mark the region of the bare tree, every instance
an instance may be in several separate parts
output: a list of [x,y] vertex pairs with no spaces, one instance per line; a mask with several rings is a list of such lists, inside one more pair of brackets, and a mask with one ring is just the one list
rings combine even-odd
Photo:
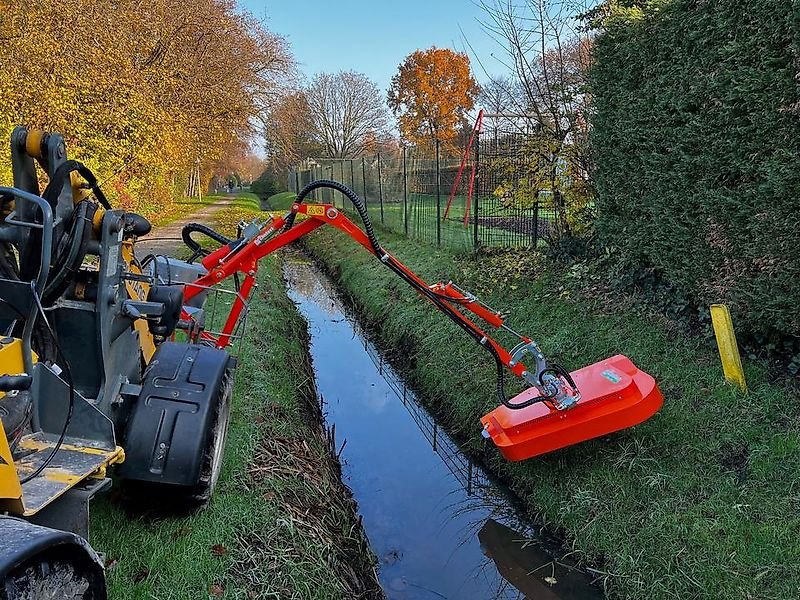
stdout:
[[285,90],[284,94],[270,109],[265,120],[264,133],[265,149],[269,165],[279,174],[309,156],[317,156],[325,151],[317,139],[316,130],[311,118],[311,114],[305,94],[301,89]]
[[587,88],[587,73],[592,39],[580,27],[579,15],[586,13],[597,2],[590,0],[479,0],[487,17],[482,23],[483,27],[506,51],[507,62],[503,63],[511,73],[516,94],[511,95],[519,113],[529,115],[537,138],[536,148],[543,177],[552,191],[557,235],[570,233],[564,194],[566,187],[580,185],[585,202],[590,190],[588,155],[588,125],[589,99]]
[[503,113],[521,112],[519,99],[520,95],[516,80],[513,77],[504,75],[489,76],[489,79],[480,85],[480,91],[478,95],[478,103],[486,112],[498,114]]
[[351,71],[345,71],[334,74],[322,73],[314,77],[304,91],[309,113],[309,118],[315,138],[323,148],[327,157],[344,158],[357,157],[369,149],[370,144],[387,136],[388,128],[388,111],[383,101],[382,95],[377,85],[363,74]]

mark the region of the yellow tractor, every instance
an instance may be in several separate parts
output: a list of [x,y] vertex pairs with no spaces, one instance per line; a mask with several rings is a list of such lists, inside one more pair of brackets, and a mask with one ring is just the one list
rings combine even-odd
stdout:
[[[111,484],[108,467],[135,497],[192,511],[208,503],[219,475],[229,417],[234,359],[224,350],[199,342],[203,321],[203,296],[194,299],[191,307],[183,307],[183,285],[204,275],[204,268],[165,256],[140,262],[135,255],[135,241],[150,231],[150,224],[137,214],[111,208],[90,169],[68,157],[63,137],[19,127],[13,131],[11,143],[13,185],[0,188],[0,600],[69,599],[106,599],[103,564],[88,542],[88,500]],[[183,328],[187,342],[173,341]],[[40,189],[40,172],[46,175],[47,185]]]

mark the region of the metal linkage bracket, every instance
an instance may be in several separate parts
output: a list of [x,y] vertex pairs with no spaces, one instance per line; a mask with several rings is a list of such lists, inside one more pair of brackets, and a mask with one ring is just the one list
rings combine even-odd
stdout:
[[532,386],[541,387],[540,376],[543,371],[547,368],[547,362],[541,350],[535,341],[523,342],[518,343],[510,352],[511,358],[509,362],[509,366],[513,367],[519,363],[525,356],[529,355],[533,356],[535,363],[535,373],[527,370],[522,373],[522,377]]
[[535,362],[535,373],[528,370],[522,372],[522,377],[526,382],[540,390],[546,395],[551,396],[553,405],[559,410],[566,410],[575,406],[582,396],[574,389],[571,394],[560,379],[548,369],[547,361],[537,343],[533,341],[527,342],[522,341],[510,351],[511,359],[508,366],[513,367],[522,361],[525,356],[529,355],[533,357]]

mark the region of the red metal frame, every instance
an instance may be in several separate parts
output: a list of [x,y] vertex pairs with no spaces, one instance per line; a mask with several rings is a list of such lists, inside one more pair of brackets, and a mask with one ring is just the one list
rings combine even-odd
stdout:
[[[663,399],[653,377],[639,370],[627,357],[617,356],[570,373],[576,385],[567,388],[578,401],[566,411],[549,401],[535,401],[542,391],[535,385],[513,398],[510,404],[500,406],[481,418],[485,433],[509,460],[525,459],[607,434],[640,423],[655,414],[661,407]],[[376,253],[367,235],[338,209],[330,204],[295,204],[287,214],[270,220],[258,234],[241,247],[226,245],[205,257],[202,262],[208,272],[194,283],[185,285],[184,298],[187,302],[197,295],[238,273],[245,276],[236,299],[220,334],[204,333],[201,338],[222,349],[228,346],[253,288],[260,259],[326,224],[332,225],[352,238],[372,254]],[[418,292],[469,331],[483,344],[491,347],[507,369],[523,379],[531,376],[527,367],[490,336],[459,308],[470,312],[496,329],[505,327],[503,314],[485,306],[472,295],[457,288],[452,282],[429,284],[391,255],[377,257],[399,270]],[[289,215],[306,215],[305,219],[284,230]],[[529,338],[516,334],[525,345],[533,343]],[[522,408],[511,409],[529,401],[535,402]],[[185,311],[181,318],[191,319]],[[426,289],[434,293],[426,297]]]
[[[332,225],[345,233],[374,255],[374,251],[366,234],[342,212],[331,204],[293,204],[290,213],[306,215],[306,219],[297,223],[289,230],[283,231],[288,214],[274,218],[247,244],[234,252],[226,244],[202,259],[203,266],[208,270],[207,274],[185,287],[183,302],[187,302],[205,290],[218,284],[237,273],[244,275],[239,298],[234,302],[222,331],[219,335],[204,333],[202,339],[213,342],[218,349],[227,347],[254,285],[260,259],[326,224]],[[471,319],[456,308],[461,307],[473,313],[497,329],[505,324],[502,315],[487,308],[478,302],[476,298],[459,290],[451,283],[440,282],[430,285],[393,256],[393,261],[403,270],[404,274],[419,284],[437,292],[439,298],[448,303],[452,313],[479,338],[486,338],[486,343],[494,347],[503,363],[516,376],[521,377],[528,368],[521,362],[514,362],[506,349],[490,337]],[[530,338],[520,337],[527,343],[531,342]],[[182,318],[189,319],[189,315],[185,313]]]
[[[468,160],[473,147],[473,142],[479,143],[479,139],[475,140],[476,132],[479,136],[482,131],[482,125],[484,114],[483,108],[479,112],[466,148],[462,157],[461,163],[449,195],[444,215],[444,219],[448,218],[449,211],[455,196]],[[476,172],[476,164],[473,162],[471,169],[467,200],[466,201],[463,223],[466,227],[469,223],[469,215],[474,189],[474,184]]]

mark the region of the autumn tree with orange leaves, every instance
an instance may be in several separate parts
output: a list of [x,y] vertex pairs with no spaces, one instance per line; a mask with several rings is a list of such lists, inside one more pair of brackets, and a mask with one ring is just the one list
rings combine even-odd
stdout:
[[[238,9],[234,0],[150,0],[143,2],[136,0],[17,0],[5,3],[0,0],[0,147],[7,146],[12,127],[20,125],[60,132],[65,136],[71,155],[87,164],[98,175],[114,205],[156,216],[191,185],[194,178],[206,186],[217,164],[224,164],[231,155],[239,156],[294,65],[286,43],[257,20]],[[11,183],[9,152],[0,151],[0,183]]]
[[446,145],[452,144],[465,124],[467,112],[473,108],[479,88],[471,73],[469,58],[466,54],[440,48],[433,47],[426,50],[418,50],[409,55],[399,66],[398,73],[393,77],[388,94],[389,106],[398,118],[400,131],[404,140],[421,145],[434,144],[437,140]]

